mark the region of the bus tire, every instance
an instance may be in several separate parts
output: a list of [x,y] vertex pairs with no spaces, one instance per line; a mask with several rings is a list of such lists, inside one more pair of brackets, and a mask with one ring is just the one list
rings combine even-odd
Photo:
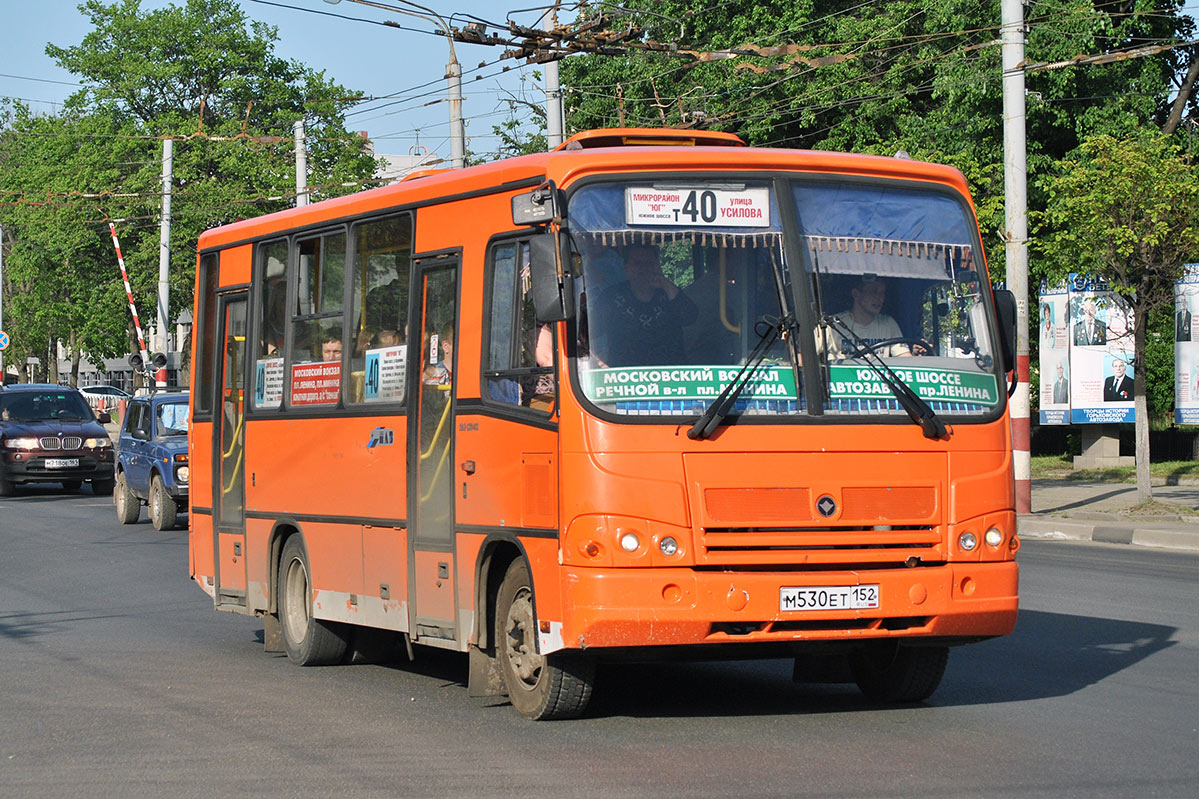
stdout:
[[340,663],[346,652],[348,636],[346,626],[313,618],[310,573],[306,550],[300,535],[293,535],[287,539],[281,554],[277,584],[277,604],[284,649],[289,659],[301,666],[330,665]]
[[177,506],[173,498],[167,493],[158,474],[152,478],[150,491],[149,508],[151,520],[155,529],[161,531],[173,529],[176,524]]
[[140,500],[130,491],[124,471],[120,471],[117,475],[114,490],[114,501],[117,517],[121,524],[132,524],[137,522],[140,515]]
[[927,699],[939,686],[947,664],[949,648],[944,646],[910,647],[887,643],[879,646],[869,646],[853,654],[851,661],[855,681],[864,695],[872,701],[882,703],[915,703]]
[[583,655],[541,654],[537,651],[537,625],[532,584],[527,563],[519,557],[509,567],[497,595],[494,640],[505,687],[513,707],[524,716],[536,720],[574,718],[583,713],[590,699],[594,685],[595,665],[591,657]]

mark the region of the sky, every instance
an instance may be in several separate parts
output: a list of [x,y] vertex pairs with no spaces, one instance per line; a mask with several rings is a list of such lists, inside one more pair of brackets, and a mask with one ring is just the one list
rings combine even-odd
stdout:
[[[334,5],[322,0],[237,0],[248,17],[277,27],[276,56],[302,61],[335,82],[379,100],[362,102],[347,113],[347,128],[368,132],[379,154],[407,154],[416,144],[447,158],[449,154],[448,107],[445,100],[448,47],[446,37],[432,34],[434,24],[421,19],[359,5],[346,0]],[[0,97],[19,98],[37,112],[51,113],[79,88],[77,77],[62,69],[44,52],[48,42],[63,47],[77,45],[91,29],[89,20],[78,10],[79,0],[0,0],[5,38],[0,54]],[[455,47],[463,75],[463,107],[469,151],[481,155],[494,152],[498,142],[491,129],[509,116],[501,98],[510,93],[539,104],[545,100],[541,85],[533,81],[533,69],[514,59],[499,60],[504,48],[457,43]],[[463,15],[473,14],[490,22],[505,23],[507,4],[493,0],[456,0],[452,3],[424,0],[420,4],[437,12],[457,28],[466,24]],[[513,18],[522,25],[539,26],[538,11],[522,11]],[[143,9],[164,8],[168,0],[141,0]],[[390,20],[413,30],[400,30],[375,23]],[[516,4],[525,9],[537,2]]]

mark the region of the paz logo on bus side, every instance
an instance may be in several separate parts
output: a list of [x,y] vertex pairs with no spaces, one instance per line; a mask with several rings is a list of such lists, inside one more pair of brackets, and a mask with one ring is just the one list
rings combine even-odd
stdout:
[[833,516],[837,510],[837,504],[835,500],[832,496],[826,494],[820,497],[816,503],[816,509],[823,517],[827,518]]
[[380,426],[372,429],[367,446],[368,449],[378,446],[391,446],[394,442],[394,430]]

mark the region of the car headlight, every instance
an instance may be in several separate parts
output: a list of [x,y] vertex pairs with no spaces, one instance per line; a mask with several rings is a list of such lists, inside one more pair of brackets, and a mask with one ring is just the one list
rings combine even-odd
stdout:
[[4,446],[11,449],[32,450],[39,448],[40,444],[39,439],[35,437],[22,437],[18,438],[7,438],[3,440]]
[[176,473],[177,482],[186,483],[189,481],[189,466],[182,466],[177,468]]
[[111,447],[113,442],[107,437],[100,438],[89,438],[84,441],[85,448],[98,448]]

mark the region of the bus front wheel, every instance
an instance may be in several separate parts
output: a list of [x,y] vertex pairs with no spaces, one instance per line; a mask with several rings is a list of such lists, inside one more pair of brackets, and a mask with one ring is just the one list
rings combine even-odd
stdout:
[[516,710],[526,717],[536,720],[572,718],[581,714],[589,702],[594,684],[595,666],[592,658],[582,655],[540,654],[537,645],[537,624],[532,583],[526,561],[517,558],[510,566],[497,594],[495,626],[496,650],[509,699]]
[[944,646],[914,647],[899,646],[891,641],[867,647],[854,653],[850,659],[855,681],[864,695],[876,703],[915,703],[927,699],[939,686],[947,664],[949,648]]
[[340,662],[346,651],[348,634],[344,625],[312,618],[312,593],[309,564],[304,543],[299,535],[293,535],[285,542],[279,564],[277,603],[284,648],[289,659],[301,666],[330,665]]

